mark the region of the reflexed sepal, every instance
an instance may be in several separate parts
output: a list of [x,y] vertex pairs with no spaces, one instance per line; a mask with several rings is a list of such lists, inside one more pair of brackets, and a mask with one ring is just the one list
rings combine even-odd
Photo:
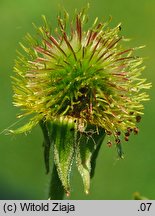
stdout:
[[75,122],[71,119],[67,119],[61,118],[60,121],[55,121],[51,124],[53,124],[51,138],[53,141],[53,142],[54,162],[56,166],[58,174],[59,177],[61,181],[65,191],[68,196],[70,192],[70,175],[71,169],[73,162],[75,150],[74,141],[75,137],[74,132],[75,134],[74,126]]
[[[104,133],[104,129],[99,129],[92,125],[90,125],[82,132],[78,131],[77,143],[76,158],[76,162],[78,170],[82,178],[84,186],[85,193],[89,194],[90,182],[90,178],[93,176],[95,168],[96,160],[100,147],[105,135]],[[93,169],[91,171],[91,165]]]

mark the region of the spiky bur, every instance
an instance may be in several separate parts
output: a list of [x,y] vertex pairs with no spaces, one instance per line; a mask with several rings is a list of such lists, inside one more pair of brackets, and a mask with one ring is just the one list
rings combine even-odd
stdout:
[[97,18],[89,29],[85,30],[84,25],[88,19],[86,11],[84,10],[76,14],[72,21],[66,11],[63,16],[58,16],[58,27],[53,31],[43,15],[44,25],[38,28],[35,26],[38,34],[36,39],[28,34],[26,38],[28,45],[21,44],[25,54],[19,53],[14,67],[15,73],[13,78],[14,101],[14,105],[21,108],[22,114],[18,117],[32,116],[27,124],[12,132],[21,133],[30,130],[40,122],[44,134],[45,160],[47,171],[49,171],[49,152],[52,143],[54,154],[54,162],[56,165],[59,177],[66,191],[69,192],[70,188],[70,173],[73,160],[76,160],[79,171],[83,179],[85,190],[88,193],[90,182],[91,165],[95,164],[97,153],[106,133],[109,137],[108,146],[114,144],[117,148],[118,154],[122,159],[122,148],[121,143],[123,140],[128,141],[131,133],[138,133],[137,123],[140,122],[143,111],[143,106],[142,102],[148,100],[148,96],[144,90],[150,88],[151,84],[146,82],[146,79],[141,78],[141,73],[144,69],[142,58],[135,56],[135,51],[142,47],[134,48],[124,48],[125,39],[120,34],[121,27],[120,24],[114,28],[108,28],[108,22],[99,22]]

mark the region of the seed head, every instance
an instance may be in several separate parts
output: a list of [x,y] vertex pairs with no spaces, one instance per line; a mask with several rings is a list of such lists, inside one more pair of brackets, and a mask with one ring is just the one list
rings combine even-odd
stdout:
[[135,55],[136,48],[124,48],[125,38],[120,36],[121,26],[120,24],[113,28],[108,27],[109,22],[100,22],[96,18],[93,24],[86,30],[85,25],[88,19],[86,12],[84,10],[76,14],[74,18],[70,20],[68,13],[64,12],[64,16],[57,16],[58,25],[54,32],[50,27],[44,15],[43,17],[44,23],[42,27],[37,28],[38,38],[33,37],[28,34],[26,37],[27,45],[20,44],[25,54],[19,53],[14,68],[15,74],[13,77],[14,105],[21,108],[22,112],[21,117],[28,115],[33,115],[27,127],[21,131],[29,130],[34,126],[42,119],[51,121],[62,118],[70,118],[83,125],[89,124],[101,127],[106,131],[108,135],[113,136],[116,143],[120,142],[120,138],[116,138],[123,133],[127,141],[128,134],[133,130],[137,134],[136,123],[139,122],[143,113],[143,101],[148,100],[148,96],[143,89],[150,89],[151,83],[146,83],[146,79],[141,78],[141,73],[144,69],[142,58]]

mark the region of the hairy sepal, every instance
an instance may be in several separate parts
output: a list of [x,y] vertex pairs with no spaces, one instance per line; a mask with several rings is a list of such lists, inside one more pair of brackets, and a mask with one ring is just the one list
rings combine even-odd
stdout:
[[99,129],[95,127],[97,126],[92,125],[88,125],[86,129],[82,132],[79,132],[78,130],[77,137],[77,141],[76,158],[76,162],[78,170],[82,178],[84,186],[84,190],[87,195],[89,193],[90,185],[90,181],[91,177],[93,177],[95,171],[96,161],[99,151],[105,135],[104,131],[105,130],[101,128]]
[[75,136],[74,125],[74,121],[70,119],[64,119],[62,118],[58,121],[54,121],[52,124],[52,131],[51,138],[53,141],[53,142],[54,162],[56,166],[58,174],[63,186],[66,193],[68,196],[70,193],[70,175],[74,157],[75,150],[74,141]]

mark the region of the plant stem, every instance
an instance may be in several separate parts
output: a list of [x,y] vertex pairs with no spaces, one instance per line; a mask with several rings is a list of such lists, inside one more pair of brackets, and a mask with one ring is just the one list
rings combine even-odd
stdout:
[[62,200],[64,196],[64,190],[62,184],[60,180],[57,172],[56,165],[54,164],[51,176],[51,179],[49,191],[49,199],[52,200]]

